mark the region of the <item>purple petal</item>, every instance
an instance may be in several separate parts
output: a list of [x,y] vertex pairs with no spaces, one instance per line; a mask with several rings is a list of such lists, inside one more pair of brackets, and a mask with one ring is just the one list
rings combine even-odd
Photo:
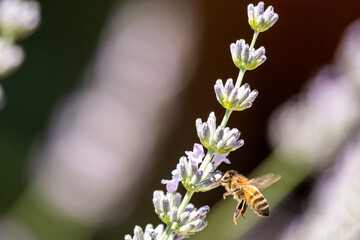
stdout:
[[185,236],[177,234],[178,233],[173,233],[174,239],[176,240],[180,240],[184,239],[189,238],[189,236]]
[[193,149],[193,151],[185,151],[186,155],[187,155],[189,160],[190,160],[192,165],[194,166],[198,166],[198,164],[202,162],[202,160],[204,157],[205,156],[203,146],[200,144],[195,143]]
[[214,170],[215,169],[223,162],[228,163],[226,164],[230,164],[230,160],[227,158],[226,158],[229,154],[230,153],[222,154],[215,153],[212,161],[213,165]]
[[176,192],[177,189],[179,184],[180,178],[179,174],[177,170],[178,169],[176,169],[172,171],[172,175],[173,175],[171,180],[167,180],[163,179],[161,181],[162,184],[166,184],[166,186],[167,192],[172,193]]

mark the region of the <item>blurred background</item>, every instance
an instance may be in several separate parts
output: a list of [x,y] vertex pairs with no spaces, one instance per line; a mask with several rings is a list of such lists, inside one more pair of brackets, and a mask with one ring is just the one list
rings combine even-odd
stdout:
[[[26,57],[22,66],[1,82],[6,99],[0,115],[0,239],[82,239],[105,240],[121,239],[137,225],[144,227],[148,222],[157,225],[160,221],[153,210],[152,191],[164,188],[160,179],[170,179],[172,171],[185,150],[191,150],[194,143],[199,142],[195,129],[195,118],[205,119],[212,110],[220,122],[225,111],[215,98],[213,87],[217,79],[237,78],[238,71],[232,62],[228,45],[243,37],[249,43],[253,33],[247,22],[246,7],[252,1],[189,1],[158,0],[128,1],[48,1],[40,1],[42,18],[40,26],[32,36],[18,44],[25,49]],[[193,238],[204,239],[336,239],[360,239],[359,219],[360,185],[356,175],[360,167],[359,99],[360,79],[360,22],[354,22],[359,16],[360,3],[354,0],[334,1],[317,0],[313,1],[265,1],[265,6],[272,5],[280,16],[278,22],[267,32],[261,34],[255,47],[266,46],[267,61],[255,71],[247,71],[244,80],[260,93],[251,109],[232,114],[228,126],[239,128],[246,143],[242,148],[230,154],[231,165],[220,165],[221,170],[235,169],[245,175],[253,176],[271,172],[282,174],[282,180],[264,192],[273,210],[272,217],[263,221],[248,210],[247,220],[239,219],[238,227],[233,225],[232,218],[236,203],[232,199],[222,200],[224,189],[218,188],[210,192],[195,194],[191,202],[196,206],[210,205],[209,226]]]

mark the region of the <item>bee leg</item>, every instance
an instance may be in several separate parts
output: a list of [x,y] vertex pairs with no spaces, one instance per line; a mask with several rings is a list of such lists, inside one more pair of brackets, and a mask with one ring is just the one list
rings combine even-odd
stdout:
[[240,190],[240,188],[237,188],[233,190],[225,193],[223,194],[223,198],[226,199],[226,197]]
[[237,225],[237,222],[236,221],[240,214],[244,217],[243,214],[245,213],[247,205],[244,199],[242,199],[238,204],[236,208],[236,212],[235,210],[233,221],[234,221],[235,225]]
[[247,209],[248,205],[244,200],[244,204],[241,210],[240,211],[241,214],[244,219],[246,219],[244,215]]

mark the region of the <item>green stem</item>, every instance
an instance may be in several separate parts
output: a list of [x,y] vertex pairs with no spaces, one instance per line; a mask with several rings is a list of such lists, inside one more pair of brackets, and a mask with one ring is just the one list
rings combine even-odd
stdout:
[[232,110],[226,109],[226,110],[225,114],[221,123],[221,126],[225,128],[226,125],[229,119],[232,112]]
[[258,31],[256,31],[254,30],[253,38],[250,46],[250,54],[251,54],[254,48],[255,44],[255,43],[260,32]]
[[[210,162],[215,152],[211,149],[209,149],[201,165],[200,166],[199,171],[203,171],[204,173],[204,169],[205,170],[207,166]],[[203,174],[204,177],[207,175]]]
[[238,76],[236,82],[235,88],[240,88],[244,75],[246,71],[245,69],[241,68],[240,68]]
[[161,240],[165,240],[170,239],[168,238],[172,235],[173,231],[171,228],[171,225],[167,225],[167,226],[161,238]]
[[191,198],[194,193],[195,192],[189,191],[187,191],[178,209],[178,217],[180,217],[180,216],[184,211],[187,205],[188,205]]

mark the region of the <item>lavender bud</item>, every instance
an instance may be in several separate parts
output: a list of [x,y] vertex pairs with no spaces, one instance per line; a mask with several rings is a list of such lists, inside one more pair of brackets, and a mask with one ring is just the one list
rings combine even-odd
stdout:
[[168,198],[164,197],[161,202],[161,207],[163,212],[166,213],[169,211],[169,206],[170,208],[169,204],[170,206]]
[[223,85],[223,83],[221,79],[219,79],[218,81],[217,79],[215,86],[214,84],[214,88],[216,95],[218,101],[222,101],[225,97],[226,93],[225,95],[225,89]]
[[[186,163],[182,162],[181,163],[181,158],[180,161],[177,165],[177,171],[179,172],[181,179],[186,179],[188,176],[187,172]],[[184,157],[183,157],[183,158],[187,159]]]
[[190,184],[195,185],[199,183],[202,177],[203,173],[203,171],[198,171],[192,178]]
[[[230,78],[226,81],[225,87],[224,85],[225,93],[228,97],[229,96],[234,88],[233,80]],[[222,85],[222,82],[221,83]]]
[[223,175],[220,171],[217,171],[215,172],[210,173],[208,177],[207,177],[198,184],[195,186],[197,187],[196,190],[199,191],[204,192],[209,191],[219,186],[219,184],[214,182],[220,180]]
[[184,225],[189,219],[190,217],[190,213],[188,211],[184,211],[186,212],[183,212],[180,216],[178,220],[178,224],[180,225]]
[[175,222],[177,219],[178,209],[177,207],[173,207],[171,210],[169,217],[170,222]]

